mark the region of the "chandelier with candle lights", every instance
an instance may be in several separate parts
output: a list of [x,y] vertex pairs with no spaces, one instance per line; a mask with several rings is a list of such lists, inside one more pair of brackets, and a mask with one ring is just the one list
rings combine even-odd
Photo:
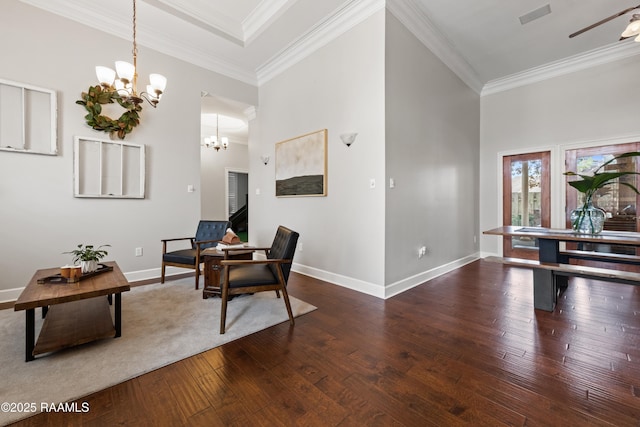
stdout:
[[[86,123],[94,129],[115,134],[122,140],[140,121],[139,113],[142,109],[143,100],[147,101],[150,105],[156,108],[166,87],[167,79],[159,74],[150,74],[150,84],[146,86],[146,91],[138,93],[137,88],[137,54],[136,31],[136,0],[133,0],[133,64],[123,61],[115,61],[115,70],[102,66],[96,66],[96,74],[100,84],[89,88],[88,92],[83,92],[81,98],[76,103],[84,106],[88,113],[85,117]],[[102,113],[102,105],[116,103],[126,110],[118,119],[112,119]]]

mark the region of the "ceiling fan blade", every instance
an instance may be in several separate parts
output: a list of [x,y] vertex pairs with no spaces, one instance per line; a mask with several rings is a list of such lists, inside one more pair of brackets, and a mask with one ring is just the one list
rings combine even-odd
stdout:
[[631,11],[640,8],[640,5],[628,8],[622,11],[601,20],[597,22],[575,32],[569,35],[569,38],[572,38],[592,29],[605,23],[610,21]]

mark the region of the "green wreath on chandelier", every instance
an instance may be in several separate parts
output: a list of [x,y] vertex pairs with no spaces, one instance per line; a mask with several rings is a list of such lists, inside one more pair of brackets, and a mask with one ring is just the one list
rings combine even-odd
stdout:
[[[90,86],[88,92],[83,92],[81,96],[82,100],[77,100],[76,104],[83,105],[88,112],[85,118],[87,124],[96,130],[117,134],[118,138],[124,139],[127,134],[132,132],[133,128],[139,124],[140,120],[139,112],[142,111],[141,105],[125,100],[114,89],[110,88],[105,89],[98,85],[94,86]],[[102,105],[107,104],[113,104],[115,100],[126,111],[116,120],[112,119],[106,115],[102,115]]]

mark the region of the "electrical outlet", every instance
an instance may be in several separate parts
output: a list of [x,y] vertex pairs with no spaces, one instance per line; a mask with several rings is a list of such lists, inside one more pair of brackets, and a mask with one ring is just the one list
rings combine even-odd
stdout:
[[302,242],[298,242],[297,249],[300,252],[304,251],[303,250],[303,244]]
[[143,249],[142,247],[138,247],[136,248],[135,249],[135,256],[138,257],[143,256]]

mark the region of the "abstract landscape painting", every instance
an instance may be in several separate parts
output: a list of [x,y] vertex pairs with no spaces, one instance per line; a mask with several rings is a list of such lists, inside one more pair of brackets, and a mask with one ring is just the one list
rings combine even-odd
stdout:
[[275,170],[276,174],[276,197],[309,196],[327,196],[326,187],[327,175],[326,171],[327,157],[327,129],[314,132],[277,143],[275,148],[276,160]]

